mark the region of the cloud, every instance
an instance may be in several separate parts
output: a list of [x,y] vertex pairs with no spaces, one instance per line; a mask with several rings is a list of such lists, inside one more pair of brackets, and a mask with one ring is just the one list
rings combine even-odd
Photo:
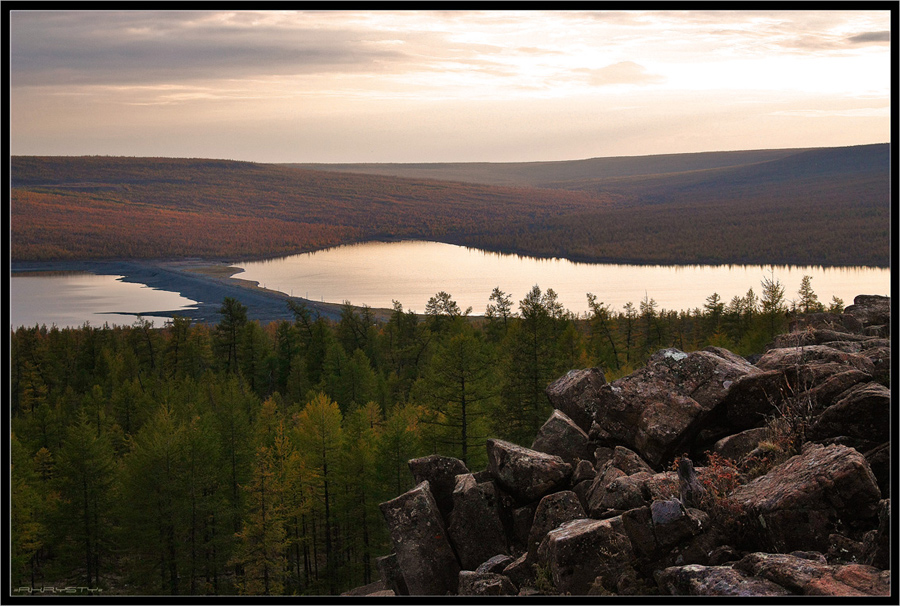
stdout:
[[848,37],[847,41],[852,44],[884,43],[889,43],[891,39],[891,31],[875,31],[873,32],[866,32]]
[[644,85],[662,82],[666,79],[660,75],[648,72],[643,66],[631,61],[624,61],[596,69],[580,69],[575,71],[587,74],[589,84],[593,86],[603,86],[623,84]]

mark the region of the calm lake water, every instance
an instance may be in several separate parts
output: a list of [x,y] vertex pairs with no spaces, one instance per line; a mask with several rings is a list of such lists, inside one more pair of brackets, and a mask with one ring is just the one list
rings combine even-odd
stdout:
[[544,291],[551,287],[568,310],[579,313],[588,312],[586,293],[590,292],[617,312],[629,301],[637,308],[645,296],[655,300],[659,309],[684,310],[703,306],[707,297],[716,292],[726,304],[735,296],[743,296],[751,287],[759,296],[762,278],[774,276],[785,288],[787,300],[795,299],[803,276],[812,275],[812,286],[820,301],[827,305],[835,295],[850,305],[857,294],[890,294],[890,270],[864,267],[838,268],[784,266],[651,266],[575,263],[562,259],[541,259],[499,254],[436,242],[406,241],[387,243],[376,242],[338,247],[316,252],[236,265],[245,270],[236,277],[259,282],[260,286],[311,300],[390,308],[394,299],[406,309],[423,313],[428,299],[439,291],[447,291],[463,310],[470,305],[475,315],[483,315],[493,288],[497,287],[511,295],[517,311],[519,302],[535,284]]
[[[13,276],[10,280],[10,324],[13,329],[23,326],[45,325],[49,327],[54,324],[58,327],[79,327],[88,321],[92,326],[100,327],[107,323],[111,325],[132,325],[137,319],[137,314],[142,313],[185,309],[196,303],[175,293],[150,288],[141,284],[119,281],[122,276],[108,275],[98,275],[80,272],[48,272],[48,275]],[[166,319],[146,316],[146,320],[160,328]]]

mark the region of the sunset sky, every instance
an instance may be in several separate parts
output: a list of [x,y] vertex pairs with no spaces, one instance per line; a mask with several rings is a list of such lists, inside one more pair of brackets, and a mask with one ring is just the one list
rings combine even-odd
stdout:
[[266,162],[392,162],[525,161],[746,149],[831,146],[886,142],[890,139],[891,11],[632,11],[370,11],[255,12],[15,11],[10,14],[10,141],[12,154],[164,156],[220,158]]

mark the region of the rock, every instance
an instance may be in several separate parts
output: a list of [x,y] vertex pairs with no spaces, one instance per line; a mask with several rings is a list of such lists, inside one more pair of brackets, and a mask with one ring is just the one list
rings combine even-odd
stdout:
[[733,435],[728,436],[717,441],[713,447],[713,451],[721,456],[736,462],[743,458],[755,449],[759,443],[767,438],[768,431],[764,428],[752,428]]
[[[388,595],[383,593],[387,590],[381,580],[349,590],[340,594],[342,596],[359,596],[382,595]],[[395,595],[392,590],[389,595]]]
[[538,502],[534,501],[523,506],[513,509],[512,514],[512,541],[517,550],[527,550],[528,539],[533,521]]
[[436,595],[455,594],[457,589],[459,565],[447,538],[442,518],[427,481],[423,481],[411,490],[389,501],[379,504],[380,508],[389,528],[394,552],[410,595]]
[[515,560],[512,556],[504,554],[498,554],[488,559],[476,568],[475,572],[482,573],[488,572],[502,574],[505,568]]
[[890,387],[891,367],[891,355],[890,344],[886,346],[877,346],[861,351],[860,354],[872,361],[874,369],[873,376],[874,380],[887,387]]
[[807,434],[809,439],[818,440],[835,436],[847,436],[860,439],[864,442],[879,444],[890,440],[891,426],[884,421],[890,417],[891,405],[891,391],[879,383],[870,382],[853,386],[842,395],[836,402],[821,413]]
[[522,588],[530,584],[534,581],[534,568],[531,562],[527,562],[527,554],[523,553],[522,555],[506,566],[506,568],[501,573],[506,576],[518,587]]
[[808,393],[817,410],[823,410],[835,403],[836,399],[842,394],[855,385],[860,383],[872,381],[872,376],[856,369],[850,369],[832,375],[822,382],[809,389]]
[[507,553],[508,547],[505,533],[500,518],[496,491],[493,482],[476,483],[473,474],[462,474],[457,477],[456,487],[453,493],[453,507],[447,529],[451,544],[454,548],[462,570],[474,570],[481,564],[495,555]]
[[644,486],[650,475],[644,472],[628,476],[616,468],[610,466],[604,474],[595,479],[588,496],[588,514],[593,518],[610,517],[631,509],[645,505],[649,499],[649,494],[644,490]]
[[678,500],[655,500],[650,505],[651,522],[657,545],[663,549],[671,547],[699,534],[709,524],[707,515],[695,509],[686,509]]
[[737,379],[726,397],[724,403],[726,423],[734,429],[739,430],[758,427],[764,423],[766,416],[773,412],[776,404],[781,402],[787,386],[786,380],[781,369],[773,369],[752,374],[748,374]]
[[859,295],[854,298],[854,304],[845,308],[844,315],[853,317],[862,327],[884,325],[890,325],[891,312],[890,297],[875,295]]
[[408,589],[399,566],[399,563],[395,552],[388,555],[376,558],[376,566],[378,570],[383,584],[386,589],[392,590],[395,595],[409,595]]
[[587,460],[591,458],[592,453],[587,433],[563,412],[557,409],[553,411],[549,418],[539,430],[531,448],[536,451],[558,456],[568,463],[576,465],[579,460]]
[[851,333],[825,328],[809,328],[805,330],[794,331],[776,336],[773,340],[771,348],[776,349],[806,346],[813,345],[822,345],[832,343],[853,343],[867,340],[871,338],[857,333]]
[[645,367],[599,390],[600,399],[595,419],[599,427],[610,436],[610,440],[633,449],[653,468],[688,447],[690,441],[725,398],[736,381],[741,377],[760,372],[755,367],[735,356],[721,357],[710,351],[702,351],[686,354],[676,349],[665,349],[652,356]]
[[833,533],[828,536],[829,547],[826,554],[829,562],[836,563],[854,563],[864,559],[864,546],[863,542],[855,540],[841,534]]
[[627,475],[631,475],[642,472],[653,474],[654,470],[635,452],[622,446],[616,446],[611,459],[611,465],[621,470]]
[[813,560],[788,554],[770,554],[758,552],[749,554],[734,564],[734,568],[747,574],[764,578],[772,581],[794,593],[803,593],[806,586],[814,579],[830,573],[831,567],[822,561]]
[[882,571],[872,567],[858,564],[849,564],[836,567],[833,572],[814,579],[804,587],[804,594],[809,595],[844,596],[890,596],[890,571]]
[[583,431],[588,432],[595,417],[600,389],[607,384],[602,371],[598,366],[590,369],[572,370],[549,385],[545,391],[552,405],[564,413],[578,425]]
[[691,564],[665,568],[656,575],[657,584],[663,592],[672,595],[719,596],[762,597],[791,595],[790,591],[769,580],[746,574],[729,566],[708,566]]
[[568,522],[549,532],[545,537],[538,551],[538,563],[548,567],[553,584],[560,593],[570,593],[574,595],[587,594],[598,576],[606,590],[613,591],[617,590],[617,579],[627,573],[635,573],[632,566],[633,552],[631,544],[625,533],[620,517],[604,520],[580,519]]
[[557,456],[539,452],[501,440],[488,439],[486,443],[491,473],[501,486],[522,502],[534,501],[566,484],[572,472],[572,466]]
[[857,522],[871,519],[877,511],[880,493],[871,470],[861,454],[846,446],[808,444],[801,454],[772,469],[769,473],[739,487],[724,500],[727,507],[741,514],[741,521],[753,536],[751,549],[785,552],[798,549],[827,550],[827,538],[841,523],[852,525]]
[[880,569],[887,570],[891,567],[890,557],[891,551],[891,499],[886,499],[879,503],[878,528],[866,534],[863,551],[864,563]]
[[587,517],[575,493],[571,491],[562,491],[547,495],[541,499],[534,516],[534,520],[529,534],[527,552],[527,562],[536,562],[538,547],[548,532],[568,521]]
[[447,520],[453,505],[452,493],[455,488],[457,475],[470,473],[461,460],[451,457],[436,455],[429,456],[413,459],[407,463],[417,485],[427,480],[444,520]]
[[872,471],[881,492],[882,496],[891,495],[891,443],[888,441],[877,446],[865,452],[864,456]]
[[772,349],[766,352],[757,363],[756,367],[763,370],[783,370],[790,367],[813,364],[835,363],[862,371],[871,375],[874,371],[874,365],[867,357],[857,354],[848,353],[823,345],[812,345],[808,346]]
[[571,480],[572,485],[576,485],[581,482],[586,481],[591,481],[596,477],[596,472],[593,465],[588,460],[583,460],[578,462],[573,473]]
[[503,575],[489,572],[477,572],[465,570],[459,572],[459,588],[458,595],[465,595],[469,596],[474,595],[480,596],[503,595],[517,595],[518,591],[509,578]]

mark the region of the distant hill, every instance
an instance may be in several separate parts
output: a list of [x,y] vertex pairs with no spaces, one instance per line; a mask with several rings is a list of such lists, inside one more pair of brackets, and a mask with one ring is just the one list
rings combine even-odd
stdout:
[[529,163],[283,165],[198,159],[91,157],[12,157],[11,162],[11,248],[13,259],[192,256],[239,258],[275,256],[370,239],[427,239],[529,255],[566,257],[574,260],[643,263],[716,263],[890,266],[890,146],[880,144],[837,148],[742,151]]

